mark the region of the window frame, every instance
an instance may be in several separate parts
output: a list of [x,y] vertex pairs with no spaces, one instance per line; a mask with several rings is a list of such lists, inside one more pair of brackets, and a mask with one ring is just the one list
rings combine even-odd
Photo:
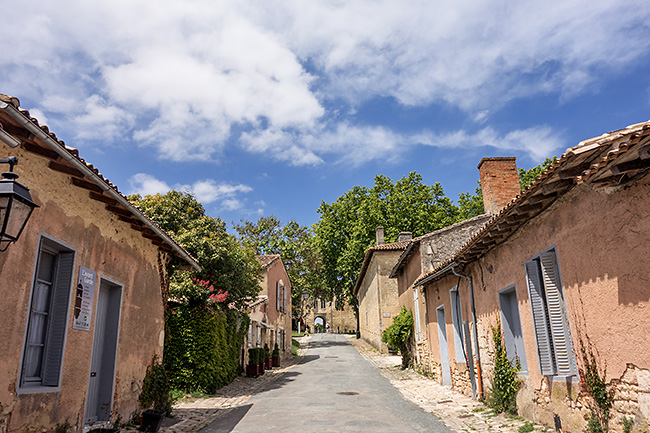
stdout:
[[[25,320],[25,326],[21,349],[21,354],[18,366],[16,389],[16,394],[32,394],[41,393],[60,392],[61,388],[62,374],[65,359],[66,347],[72,305],[71,298],[74,293],[72,289],[77,275],[77,249],[71,245],[59,239],[44,232],[40,232],[39,234],[36,252],[32,268],[33,270]],[[71,267],[70,271],[71,277],[68,285],[67,304],[63,327],[63,332],[59,370],[57,376],[57,385],[43,385],[41,378],[41,383],[37,385],[28,385],[23,383],[23,371],[25,367],[27,346],[27,340],[29,336],[32,306],[34,299],[34,292],[35,286],[38,281],[38,271],[41,253],[43,251],[53,253],[57,255],[57,260],[60,253],[72,253]],[[54,272],[58,273],[59,262],[57,261]],[[46,340],[49,339],[49,318],[48,325]],[[49,301],[51,312],[52,297]],[[40,356],[44,357],[47,355],[45,352]],[[52,278],[56,281],[57,275]]]

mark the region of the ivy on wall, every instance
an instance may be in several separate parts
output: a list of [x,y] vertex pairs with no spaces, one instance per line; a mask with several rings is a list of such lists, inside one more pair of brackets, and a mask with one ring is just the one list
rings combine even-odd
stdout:
[[240,352],[249,323],[248,316],[235,310],[224,310],[203,305],[194,306],[178,305],[169,308],[166,319],[165,357],[164,361],[172,388],[188,392],[200,391],[211,395],[219,388],[231,382],[240,371]]

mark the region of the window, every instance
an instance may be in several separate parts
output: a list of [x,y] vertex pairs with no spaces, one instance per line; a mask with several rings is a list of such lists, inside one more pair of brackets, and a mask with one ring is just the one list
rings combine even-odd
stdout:
[[464,350],[463,342],[462,321],[461,305],[458,287],[454,287],[450,292],[450,297],[452,318],[455,352],[456,360],[459,362],[467,362]]
[[66,332],[71,283],[73,278],[74,252],[70,249],[62,246],[46,238],[41,238],[37,260],[35,275],[31,296],[26,336],[23,353],[20,382],[20,388],[39,387],[59,387]]
[[507,355],[511,362],[518,359],[522,372],[527,372],[527,364],[523,340],[519,311],[515,286],[513,285],[499,292],[499,302],[501,310],[502,327]]
[[543,252],[529,262],[525,263],[526,274],[539,361],[541,375],[556,375],[567,376],[576,374],[576,366],[565,301],[563,295],[562,287],[555,249],[552,248]]
[[322,309],[325,309],[326,307],[326,301],[323,299],[321,299],[320,304],[322,305],[320,305]]
[[318,306],[319,302],[317,299],[314,302],[314,310],[318,310]]

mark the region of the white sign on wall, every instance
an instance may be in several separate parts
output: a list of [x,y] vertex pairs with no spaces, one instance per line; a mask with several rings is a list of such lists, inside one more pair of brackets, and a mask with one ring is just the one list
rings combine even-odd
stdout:
[[80,265],[78,283],[76,289],[74,309],[73,329],[76,329],[89,331],[90,329],[93,301],[95,292],[96,278],[96,272]]

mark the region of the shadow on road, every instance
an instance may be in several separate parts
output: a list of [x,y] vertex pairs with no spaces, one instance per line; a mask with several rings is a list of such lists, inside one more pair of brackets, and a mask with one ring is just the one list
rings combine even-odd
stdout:
[[327,347],[342,346],[346,346],[351,344],[346,340],[340,341],[334,341],[316,340],[312,339],[309,344],[310,349],[311,348],[322,348]]
[[237,425],[253,406],[252,404],[247,404],[245,405],[239,406],[229,410],[229,412],[216,420],[208,426],[200,430],[201,433],[221,433],[232,432]]

